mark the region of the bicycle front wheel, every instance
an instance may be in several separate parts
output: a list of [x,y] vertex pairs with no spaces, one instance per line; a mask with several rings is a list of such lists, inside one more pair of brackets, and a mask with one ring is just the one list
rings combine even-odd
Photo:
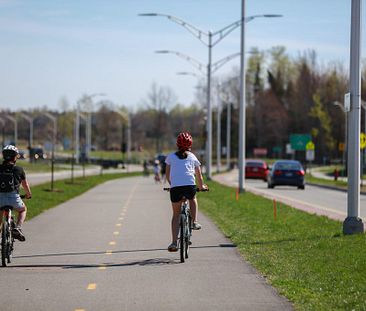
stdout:
[[2,266],[5,267],[7,266],[7,261],[9,257],[9,241],[8,237],[9,235],[9,228],[8,223],[4,221],[2,225],[1,238],[1,254]]
[[185,258],[187,259],[189,256],[189,249],[191,242],[190,240],[191,236],[191,230],[192,220],[190,214],[188,214],[188,220],[185,227],[186,227],[185,236]]
[[180,251],[180,260],[183,264],[185,261],[185,250],[186,246],[185,233],[185,217],[186,216],[182,215],[180,217],[180,237],[179,241]]

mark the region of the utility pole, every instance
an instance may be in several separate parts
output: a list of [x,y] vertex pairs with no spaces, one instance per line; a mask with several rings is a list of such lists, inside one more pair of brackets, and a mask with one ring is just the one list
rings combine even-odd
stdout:
[[348,159],[347,168],[348,176],[347,217],[343,223],[343,234],[349,234],[360,233],[364,232],[364,226],[360,214],[360,150],[361,102],[361,72],[360,68],[361,52],[361,0],[352,0],[351,17],[350,66],[350,111],[348,114]]

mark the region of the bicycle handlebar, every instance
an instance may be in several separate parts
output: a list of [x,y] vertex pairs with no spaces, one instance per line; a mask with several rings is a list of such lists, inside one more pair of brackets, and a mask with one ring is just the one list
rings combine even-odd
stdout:
[[[205,192],[209,191],[209,188],[200,190],[201,189],[197,187],[196,190],[198,192]],[[167,187],[168,188],[163,188],[164,191],[170,191],[171,188]]]

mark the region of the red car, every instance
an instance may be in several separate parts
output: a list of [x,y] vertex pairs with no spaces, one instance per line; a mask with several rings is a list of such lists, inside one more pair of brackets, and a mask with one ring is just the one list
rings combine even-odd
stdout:
[[261,179],[266,182],[269,172],[269,168],[266,162],[262,160],[254,159],[248,159],[246,160],[245,171],[245,178]]

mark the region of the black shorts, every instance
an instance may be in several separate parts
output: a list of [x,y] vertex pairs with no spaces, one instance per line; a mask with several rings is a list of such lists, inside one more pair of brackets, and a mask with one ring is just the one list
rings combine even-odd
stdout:
[[170,196],[171,202],[175,203],[181,201],[183,197],[184,197],[189,200],[191,200],[195,197],[196,193],[196,186],[194,185],[190,185],[186,186],[182,186],[174,187],[170,189]]

